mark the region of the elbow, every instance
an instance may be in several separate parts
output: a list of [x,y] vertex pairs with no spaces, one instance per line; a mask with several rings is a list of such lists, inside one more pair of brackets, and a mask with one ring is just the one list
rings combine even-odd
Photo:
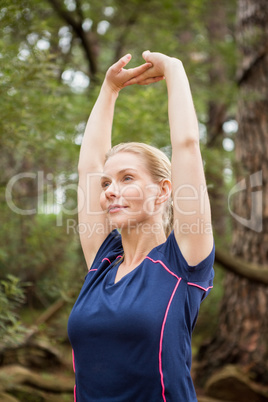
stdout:
[[172,149],[187,150],[194,152],[195,151],[200,149],[199,142],[199,138],[195,137],[197,136],[190,135],[188,136],[186,138],[186,136],[182,139],[177,139],[174,141],[172,141]]

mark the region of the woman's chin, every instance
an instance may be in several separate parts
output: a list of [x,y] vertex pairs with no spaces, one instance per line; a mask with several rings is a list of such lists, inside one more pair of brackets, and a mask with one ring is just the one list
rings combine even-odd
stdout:
[[158,234],[163,232],[163,227],[162,222],[153,221],[149,219],[145,219],[130,217],[119,216],[113,216],[113,218],[109,217],[109,222],[112,229],[117,229],[124,232],[129,234],[134,232],[139,235],[142,234]]
[[109,217],[109,221],[110,225],[114,228],[120,229],[134,229],[138,224],[137,220],[134,218],[118,216],[112,216],[114,217]]

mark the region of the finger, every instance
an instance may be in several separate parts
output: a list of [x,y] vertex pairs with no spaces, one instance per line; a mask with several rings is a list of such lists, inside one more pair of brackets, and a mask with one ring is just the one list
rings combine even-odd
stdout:
[[149,56],[151,52],[148,50],[147,50],[142,53],[142,57],[143,57],[145,61],[148,61],[148,56]]
[[142,85],[146,85],[160,81],[165,79],[165,77],[163,76],[159,76],[157,77],[151,77],[142,79],[135,77],[131,79],[124,83],[124,86],[135,85],[133,84]]
[[154,77],[148,78],[142,81],[137,83],[139,85],[147,85],[149,84],[158,82],[165,79],[165,77],[164,76],[160,76],[158,77]]
[[142,64],[144,65],[132,69],[126,70],[128,75],[127,78],[126,82],[130,81],[131,79],[131,84],[133,84],[143,81],[151,76],[150,69],[153,66],[149,63]]
[[130,54],[126,54],[115,63],[111,66],[111,69],[117,72],[120,72],[124,66],[126,66],[130,61],[132,57],[132,55]]
[[150,68],[152,67],[152,64],[150,63],[145,63],[141,65],[134,68],[128,69],[127,72],[129,76],[129,79],[136,77],[144,73]]

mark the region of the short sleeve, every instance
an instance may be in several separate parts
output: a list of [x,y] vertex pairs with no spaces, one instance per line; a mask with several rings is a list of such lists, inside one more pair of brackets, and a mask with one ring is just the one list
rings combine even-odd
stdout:
[[118,253],[122,252],[122,245],[121,236],[118,231],[117,229],[114,229],[106,238],[100,247],[91,266],[88,270],[96,269],[104,259],[106,259],[110,262],[112,262],[117,255],[118,257]]
[[159,250],[164,256],[171,270],[177,275],[186,281],[190,285],[198,287],[205,290],[209,290],[212,286],[214,274],[213,266],[215,257],[215,246],[213,242],[213,247],[209,255],[203,260],[195,266],[189,266],[187,262],[182,254],[178,244],[175,237],[173,230],[164,244],[161,245]]

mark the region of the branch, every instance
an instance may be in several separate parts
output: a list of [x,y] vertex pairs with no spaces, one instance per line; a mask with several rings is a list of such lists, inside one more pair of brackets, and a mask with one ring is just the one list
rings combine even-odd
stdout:
[[89,76],[93,79],[97,72],[97,63],[94,50],[94,47],[96,47],[93,42],[90,38],[89,33],[84,32],[82,26],[82,22],[81,18],[82,18],[81,10],[78,2],[78,16],[79,22],[74,18],[74,14],[62,8],[58,1],[59,0],[47,0],[52,6],[59,16],[61,18],[70,26],[71,26],[76,35],[81,41],[82,46],[86,55],[87,60],[89,64]]
[[49,321],[53,316],[57,314],[59,310],[60,310],[65,306],[66,302],[66,300],[62,298],[60,298],[44,311],[37,319],[34,324],[26,335],[22,342],[17,346],[20,347],[27,344],[40,330],[40,325],[41,325]]
[[35,322],[35,326],[38,326],[45,323],[51,319],[66,303],[66,300],[62,298],[60,298],[49,307],[39,316]]
[[84,19],[83,10],[82,12],[81,2],[80,0],[76,0],[76,6],[77,12],[79,16],[81,23],[83,23]]
[[245,58],[244,63],[243,61],[242,66],[239,71],[238,69],[237,76],[237,83],[240,87],[242,83],[247,80],[248,77],[252,70],[266,55],[268,50],[267,46],[262,47],[257,54],[256,52],[255,55],[251,57]]
[[228,254],[223,250],[216,249],[215,261],[222,265],[226,269],[238,275],[251,281],[257,282],[268,286],[268,266],[266,265],[261,266],[261,265],[246,262],[239,258]]
[[[24,337],[18,344],[10,346],[5,345],[0,342],[0,355],[4,353],[5,350],[15,350],[25,346],[28,345],[34,336],[39,333],[41,324],[43,324],[47,322],[51,319],[64,307],[67,302],[67,300],[60,298],[55,302],[40,315],[24,336]],[[71,296],[71,292],[68,296],[69,297]]]
[[124,45],[126,41],[128,32],[129,32],[129,28],[135,24],[139,15],[139,14],[138,10],[135,10],[131,16],[126,20],[123,30],[117,39],[117,44],[115,50],[114,62],[115,62],[123,55],[122,52]]
[[150,0],[145,1],[143,0],[138,0],[135,5],[135,8],[131,10],[130,16],[126,17],[126,13],[124,10],[123,6],[126,6],[126,11],[128,8],[127,2],[122,1],[120,5],[124,18],[123,22],[115,23],[115,25],[120,25],[121,32],[116,41],[114,56],[114,63],[121,57],[123,56],[123,52],[124,46],[127,40],[129,32],[131,27],[135,25],[140,15],[147,12],[146,10],[150,10]]

